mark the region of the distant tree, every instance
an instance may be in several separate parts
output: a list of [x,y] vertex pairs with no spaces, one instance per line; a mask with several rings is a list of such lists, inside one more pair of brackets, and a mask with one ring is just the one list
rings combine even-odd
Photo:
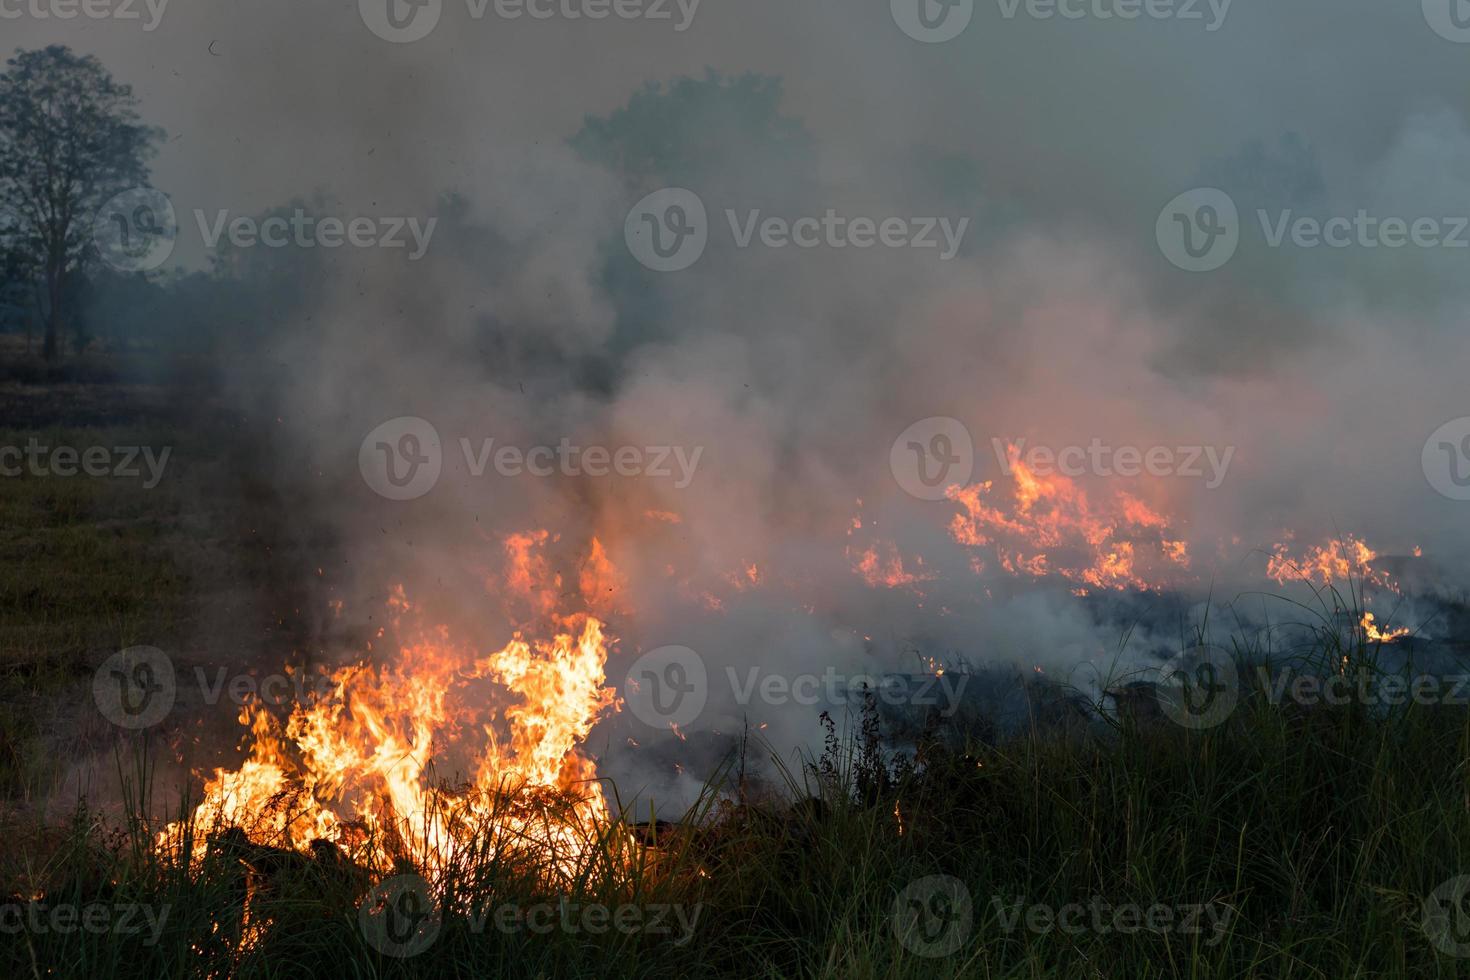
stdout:
[[605,166],[642,192],[678,183],[701,192],[745,189],[752,185],[765,190],[773,182],[809,181],[814,165],[812,139],[799,119],[782,114],[783,89],[780,79],[748,73],[731,79],[710,70],[703,79],[681,77],[665,85],[650,83],[632,96],[627,105],[603,117],[586,117],[582,128],[569,142],[583,158]]
[[37,277],[32,258],[21,246],[18,223],[5,208],[0,207],[0,329],[9,332],[18,325],[25,327],[27,352],[30,348],[33,318],[31,314],[35,306]]
[[1326,197],[1326,180],[1317,152],[1310,142],[1296,132],[1287,132],[1272,144],[1259,139],[1250,140],[1228,155],[1208,160],[1200,169],[1198,185],[1222,188],[1238,202],[1248,202],[1252,209],[1304,211],[1321,205]]
[[95,213],[110,197],[124,190],[147,184],[148,162],[163,131],[140,124],[131,87],[117,82],[95,57],[76,55],[66,46],[54,45],[39,50],[23,51],[9,60],[0,79],[0,232],[0,250],[12,250],[34,265],[45,323],[44,357],[56,359],[71,277],[77,273],[89,254]]
[[[649,83],[631,96],[626,105],[600,117],[588,116],[568,143],[581,158],[614,174],[625,187],[629,205],[644,195],[667,186],[693,190],[711,210],[712,221],[723,209],[759,208],[767,214],[793,213],[819,199],[816,146],[801,120],[784,112],[781,79],[749,73],[731,77],[709,70],[703,78],[679,77],[665,84]],[[610,244],[602,285],[618,308],[618,324],[606,350],[613,358],[683,326],[670,316],[666,291],[651,287],[650,277],[622,244],[620,227]]]

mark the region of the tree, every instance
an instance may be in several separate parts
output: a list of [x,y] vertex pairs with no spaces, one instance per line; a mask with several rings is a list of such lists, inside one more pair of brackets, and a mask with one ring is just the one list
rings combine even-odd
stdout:
[[0,213],[0,249],[13,248],[29,259],[37,271],[38,303],[45,320],[44,357],[56,359],[70,278],[78,272],[90,251],[94,214],[115,193],[147,184],[148,161],[163,131],[140,124],[131,87],[118,83],[94,56],[77,56],[66,46],[54,45],[38,50],[18,52],[0,76]]
[[[715,212],[759,208],[765,213],[794,213],[818,197],[818,170],[814,141],[801,120],[782,112],[783,88],[780,79],[748,73],[732,78],[708,70],[703,78],[680,77],[667,84],[650,83],[605,117],[585,117],[582,128],[568,141],[584,160],[609,170],[624,184],[629,205],[647,193],[666,187],[680,187],[694,191]],[[613,358],[687,325],[670,316],[668,292],[653,287],[649,275],[624,246],[620,234],[610,245],[602,284],[619,310],[615,334],[605,349]]]
[[798,182],[805,188],[815,176],[812,139],[799,119],[781,114],[783,88],[780,79],[748,73],[732,79],[710,70],[702,80],[682,76],[665,86],[652,82],[633,95],[628,104],[605,117],[586,117],[582,128],[569,142],[583,158],[608,168],[642,192],[663,186],[678,185],[716,193],[754,191],[767,202],[771,183]]
[[33,291],[36,275],[29,256],[16,245],[15,227],[4,211],[0,209],[0,331],[7,331],[17,324],[26,327],[27,352],[30,346],[31,310],[33,306]]

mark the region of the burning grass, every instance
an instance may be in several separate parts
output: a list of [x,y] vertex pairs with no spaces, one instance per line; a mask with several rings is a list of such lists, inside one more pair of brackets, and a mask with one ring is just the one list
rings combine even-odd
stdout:
[[[824,755],[792,766],[780,791],[756,795],[731,761],[689,813],[648,813],[599,780],[581,742],[613,701],[603,675],[609,641],[601,606],[618,593],[618,573],[595,540],[575,571],[556,571],[543,555],[550,533],[530,530],[504,541],[506,571],[487,586],[523,606],[525,629],[473,651],[435,627],[408,629],[395,657],[371,657],[333,672],[330,697],[283,717],[253,706],[243,712],[246,758],[206,774],[202,800],[156,801],[149,759],[163,748],[145,738],[128,754],[123,822],[80,807],[67,827],[10,821],[0,879],[0,977],[702,977],[1373,976],[1454,976],[1459,962],[1436,952],[1420,927],[1421,902],[1435,886],[1470,869],[1470,723],[1463,708],[1278,707],[1246,673],[1250,695],[1224,726],[1194,733],[1159,719],[1151,697],[1091,713],[1038,712],[1032,729],[1002,737],[927,731],[912,752],[896,753],[873,716],[848,737],[834,729]],[[1068,484],[1025,479],[967,490],[950,531],[958,543],[1019,576],[1059,575],[1084,590],[1161,589],[1189,568],[1189,555],[1167,521],[1135,499],[1090,499]],[[1393,615],[1364,610],[1364,587],[1394,593],[1365,543],[1349,539],[1316,547],[1278,546],[1268,558],[1272,578],[1310,583],[1323,603],[1307,656],[1323,673],[1379,670],[1378,652],[1407,638]],[[1141,932],[1029,930],[1012,909],[1090,904],[1228,909],[1222,932]],[[972,906],[959,947],[927,958],[894,925],[907,888],[936,874],[963,881]],[[364,923],[410,893],[392,891],[406,875],[423,882],[434,933],[422,951],[400,959]],[[877,541],[847,555],[869,587],[924,590],[932,573],[919,557]],[[1256,632],[1234,642],[1241,661],[1266,661],[1273,653]],[[752,564],[732,573],[730,588],[757,588],[767,571]],[[106,928],[67,927],[52,914],[67,909]],[[503,711],[491,720],[472,711],[486,689]],[[414,611],[400,592],[394,611]]]
[[[732,759],[690,813],[619,819],[612,808],[585,817],[586,795],[523,787],[441,788],[430,824],[445,829],[470,812],[475,825],[447,855],[416,852],[426,835],[363,852],[319,839],[302,848],[274,846],[233,828],[211,827],[202,856],[157,848],[146,796],[133,797],[134,821],[110,834],[85,809],[20,876],[11,868],[12,905],[145,907],[137,934],[0,930],[0,970],[7,976],[169,977],[768,976],[858,977],[1067,976],[1207,977],[1454,976],[1459,962],[1436,951],[1422,929],[1423,897],[1470,866],[1470,785],[1463,770],[1470,743],[1470,716],[1463,707],[1278,706],[1246,670],[1243,704],[1218,728],[1192,732],[1142,711],[1103,712],[1085,726],[1049,726],[954,746],[936,736],[909,753],[892,752],[875,714],[847,736],[833,726],[824,754],[787,773],[784,792],[753,796]],[[895,931],[895,903],[911,884],[942,873],[962,881],[972,902],[963,941],[954,952],[929,959]],[[376,889],[404,874],[421,875],[434,911],[430,943],[408,959],[387,954],[365,928],[361,909],[386,900]],[[1014,908],[1213,908],[1198,931],[1028,928]],[[1372,670],[1378,650],[1361,633],[1345,635],[1324,627],[1311,654],[1320,669]],[[516,839],[536,825],[585,828],[573,866],[537,833]],[[1241,661],[1269,662],[1271,652],[1241,638],[1234,647]]]

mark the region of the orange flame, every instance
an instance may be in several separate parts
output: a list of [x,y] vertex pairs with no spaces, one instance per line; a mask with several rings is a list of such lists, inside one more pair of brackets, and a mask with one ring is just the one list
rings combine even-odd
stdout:
[[1010,502],[1003,499],[992,481],[951,489],[948,495],[964,509],[951,520],[950,531],[955,540],[968,547],[993,549],[1001,568],[1011,574],[1034,577],[1053,574],[1097,588],[1155,590],[1164,587],[1163,573],[1189,567],[1188,547],[1171,529],[1169,520],[1135,496],[1121,491],[1094,501],[1079,483],[1062,475],[1037,475],[1021,461],[1018,448],[1010,445],[1008,452],[1014,485]]
[[[257,844],[307,851],[317,838],[333,842],[360,864],[385,871],[404,858],[427,873],[445,871],[467,847],[535,858],[553,874],[571,875],[582,865],[608,812],[593,762],[579,750],[595,722],[618,705],[614,690],[604,685],[608,642],[602,621],[587,613],[556,614],[548,604],[561,580],[540,552],[549,535],[541,531],[509,537],[504,587],[511,596],[530,599],[550,626],[551,638],[535,638],[517,631],[503,647],[482,657],[453,643],[445,627],[432,628],[401,644],[392,664],[357,663],[331,673],[334,696],[296,706],[284,723],[261,705],[242,709],[249,755],[236,769],[215,769],[190,820],[169,824],[157,839],[160,849],[200,856],[211,835],[238,826]],[[587,600],[601,597],[618,576],[595,541],[581,576]],[[435,778],[435,760],[465,758],[473,768],[473,779],[453,784]],[[388,599],[395,622],[413,611],[400,587]],[[505,705],[481,717],[486,702]]]
[[1371,643],[1393,643],[1410,634],[1411,630],[1406,627],[1389,628],[1385,631],[1378,627],[1374,613],[1364,611],[1360,624],[1367,641]]
[[1351,535],[1328,541],[1325,545],[1309,547],[1299,555],[1292,555],[1290,540],[1275,545],[1268,560],[1267,575],[1282,585],[1293,580],[1320,584],[1324,586],[1355,579],[1367,584],[1397,592],[1397,586],[1387,574],[1373,567],[1373,562],[1379,557],[1377,552],[1362,541]]
[[[917,571],[911,571],[905,565],[904,559],[892,542],[880,542],[883,546],[883,553],[880,557],[880,544],[872,544],[854,557],[854,569],[870,587],[884,587],[892,589],[914,586],[934,579],[935,575],[923,569],[924,562],[920,555],[912,559]],[[854,549],[848,548],[850,558]]]

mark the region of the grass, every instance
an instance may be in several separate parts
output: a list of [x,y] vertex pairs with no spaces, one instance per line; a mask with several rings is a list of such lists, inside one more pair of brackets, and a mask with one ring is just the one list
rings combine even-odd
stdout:
[[[0,794],[10,797],[40,793],[54,763],[45,726],[52,698],[89,680],[98,662],[110,652],[139,643],[157,644],[178,636],[190,587],[168,544],[168,537],[178,533],[179,501],[166,480],[148,489],[145,476],[61,476],[37,473],[11,459],[5,462],[19,474],[0,477],[0,553],[7,559],[0,566]],[[42,446],[101,447],[157,445],[157,436],[133,426],[81,427],[53,426],[37,430],[0,430],[0,446],[24,447],[32,437]]]
[[[0,548],[11,558],[0,570],[0,661],[30,663],[76,657],[98,648],[123,646],[171,634],[188,587],[160,540],[177,521],[176,502],[166,485],[146,489],[143,477],[64,477],[34,474],[22,467],[19,475],[6,478],[5,493],[0,496]],[[146,442],[147,436],[135,430],[112,428],[19,433],[0,431],[0,445],[21,447],[30,436],[47,446],[134,446]]]
[[[788,774],[785,794],[759,801],[743,797],[731,772],[713,781],[698,810],[661,829],[656,847],[630,844],[627,827],[607,827],[583,873],[550,889],[536,867],[486,848],[431,885],[442,920],[430,946],[410,959],[387,957],[366,939],[357,911],[371,880],[326,858],[300,858],[257,876],[250,911],[259,934],[246,949],[231,946],[243,910],[243,867],[219,854],[194,869],[153,856],[142,821],[109,833],[83,809],[37,875],[49,903],[167,908],[157,936],[0,930],[0,973],[6,976],[149,977],[916,977],[1452,977],[1470,974],[1470,961],[1436,951],[1422,925],[1422,902],[1438,885],[1470,869],[1470,718],[1463,709],[1412,705],[1383,713],[1352,705],[1304,709],[1274,705],[1253,685],[1225,725],[1196,732],[1138,713],[1079,730],[1044,729],[951,750],[929,742],[913,757],[891,755],[873,721],[849,738],[834,729],[823,756]],[[644,932],[499,929],[493,912],[562,903],[643,910],[680,906],[694,922],[691,939]],[[1200,906],[1199,930],[1122,931],[1105,926],[1118,909],[1131,906],[1179,921]],[[1082,929],[1028,929],[1026,909],[1067,907],[1086,924]],[[931,913],[905,941],[897,932],[894,905],[906,890]],[[948,919],[955,896],[923,882],[938,874],[962,881],[971,912]],[[1316,653],[1334,663],[1342,650],[1328,645]]]
[[[1273,704],[1254,671],[1242,671],[1243,700],[1223,725],[1195,732],[1137,704],[1097,711],[1086,723],[1043,722],[1013,735],[927,731],[914,752],[895,753],[874,714],[851,733],[832,728],[824,753],[785,770],[781,790],[755,795],[734,758],[690,813],[637,814],[669,823],[603,826],[571,878],[550,875],[545,857],[484,845],[426,883],[440,922],[427,947],[409,959],[392,957],[359,914],[377,880],[325,848],[310,856],[218,846],[199,863],[158,854],[151,843],[165,811],[184,812],[183,801],[154,799],[155,765],[172,748],[149,736],[117,746],[117,779],[128,788],[121,817],[79,804],[67,821],[36,811],[0,809],[0,977],[155,978],[625,977],[1002,978],[1470,977],[1470,961],[1439,951],[1423,927],[1425,896],[1470,868],[1470,713],[1460,707]],[[174,482],[146,492],[134,480],[6,478],[0,508],[0,798],[8,804],[40,792],[59,761],[46,710],[85,687],[99,658],[133,642],[160,645],[181,634],[201,587],[177,561],[179,538],[230,534],[189,513]],[[1378,651],[1339,631],[1336,610],[1362,605],[1351,585],[1299,611],[1312,641],[1297,655],[1319,671],[1378,671]],[[88,423],[46,423],[0,434],[0,446],[36,436],[53,444],[110,445],[176,439],[100,411]],[[242,561],[250,589],[276,578],[277,539],[264,535]],[[1276,663],[1273,635],[1240,630],[1231,646],[1241,664]],[[1136,907],[1166,927],[1126,931],[1105,925],[1114,913]],[[1199,907],[1198,930],[1175,927]],[[552,924],[544,933],[516,917]]]

